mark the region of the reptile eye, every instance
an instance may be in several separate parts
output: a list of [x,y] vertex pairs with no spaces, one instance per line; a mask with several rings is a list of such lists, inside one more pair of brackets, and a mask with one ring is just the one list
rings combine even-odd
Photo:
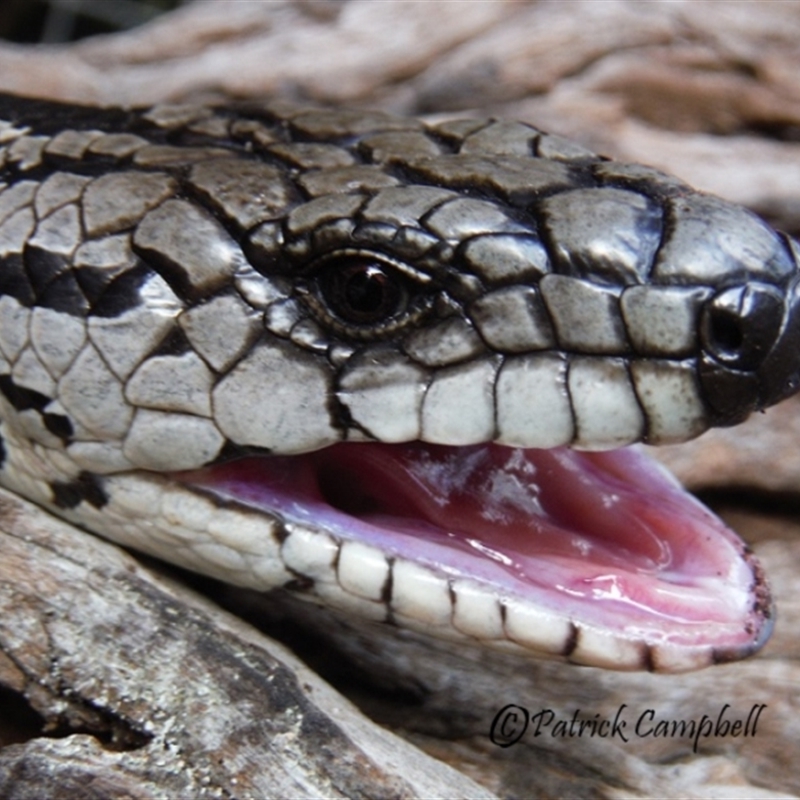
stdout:
[[770,351],[778,336],[783,316],[783,301],[779,292],[771,286],[754,283],[725,290],[712,299],[704,309],[701,326],[701,333],[704,349],[719,363],[741,370],[752,370],[757,368]]
[[409,294],[403,278],[394,268],[372,257],[343,257],[329,261],[318,279],[321,294],[335,315],[346,322],[359,325],[371,325],[391,319],[404,311],[408,303]]
[[326,254],[311,264],[307,283],[297,291],[319,321],[337,333],[347,338],[365,340],[389,336],[418,321],[432,309],[436,293],[432,288],[432,278],[409,265],[385,255],[364,250],[348,249]]

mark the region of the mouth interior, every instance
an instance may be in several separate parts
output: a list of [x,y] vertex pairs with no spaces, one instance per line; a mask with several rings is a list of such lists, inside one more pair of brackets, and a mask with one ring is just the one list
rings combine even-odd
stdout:
[[[489,556],[495,552],[500,564],[539,558],[572,558],[610,567],[626,564],[645,570],[666,566],[671,559],[670,546],[659,538],[645,518],[635,518],[620,503],[629,488],[607,469],[614,466],[614,457],[584,454],[580,467],[570,450],[524,452],[496,447],[451,448],[409,445],[390,452],[380,447],[352,449],[320,460],[318,473],[320,494],[333,507],[375,525],[419,530],[420,535],[443,539],[456,549],[477,550]],[[359,480],[362,474],[370,475],[369,482]]]
[[486,444],[459,448],[415,443],[402,444],[345,443],[299,456],[251,456],[175,477],[250,506],[280,513],[286,520],[314,526],[340,538],[358,540],[377,547],[391,557],[413,560],[451,578],[467,578],[491,585],[498,595],[519,597],[580,622],[651,640],[693,643],[753,639],[756,605],[753,567],[742,541],[684,490],[665,470],[634,448],[592,454],[568,449],[525,450]]

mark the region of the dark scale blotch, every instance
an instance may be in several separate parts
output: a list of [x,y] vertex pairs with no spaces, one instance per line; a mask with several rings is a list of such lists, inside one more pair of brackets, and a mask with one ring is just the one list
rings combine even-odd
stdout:
[[108,503],[108,498],[103,488],[99,477],[91,473],[83,471],[71,482],[54,482],[50,485],[53,496],[53,502],[58,508],[69,509],[77,507],[81,502],[86,502],[98,510]]
[[7,454],[3,437],[0,434],[0,469],[2,469],[5,463],[6,458]]
[[[30,127],[35,135],[49,135],[53,137],[66,130],[82,131],[95,130],[113,134],[121,132],[142,135],[155,144],[166,143],[175,132],[167,130],[144,118],[141,110],[128,110],[117,107],[102,108],[39,100],[0,93],[0,119],[9,121],[16,127]],[[89,175],[100,175],[105,173],[109,165],[117,165],[118,159],[109,156],[86,153],[81,160],[65,159],[61,156],[44,153],[44,160],[40,166],[26,171],[26,175],[41,181],[51,174],[55,165],[67,162],[71,171]]]
[[307,593],[313,590],[315,581],[312,578],[297,574],[297,576],[284,584],[282,588],[295,593]]
[[176,325],[172,327],[165,337],[160,343],[152,352],[150,357],[157,356],[177,356],[188,352],[193,349],[182,329]]
[[61,414],[43,413],[42,418],[45,426],[48,431],[60,439],[66,444],[70,441],[74,433],[73,425],[68,417]]
[[[381,589],[381,602],[388,607],[392,599],[393,585],[393,566],[396,560],[392,557],[387,558],[388,569],[387,576]],[[451,587],[451,602],[454,602]]]
[[59,482],[53,482],[50,486],[53,502],[58,508],[67,509],[72,509],[79,505],[82,499],[79,493],[70,484]]
[[289,538],[290,533],[286,528],[284,520],[276,516],[273,520],[275,524],[271,532],[273,540],[279,545],[283,545],[285,541]]
[[217,464],[238,459],[250,455],[264,455],[268,453],[269,449],[252,446],[238,444],[226,439],[225,443],[213,463]]
[[141,299],[139,291],[142,286],[152,274],[152,270],[142,263],[118,275],[104,287],[100,294],[92,304],[91,312],[95,317],[114,318],[141,304]]
[[82,266],[74,269],[75,279],[83,294],[91,306],[95,306],[112,282],[130,268],[111,269],[100,267]]
[[570,623],[570,631],[561,653],[564,657],[568,657],[576,650],[579,640],[579,635],[580,633],[578,628],[574,623]]
[[161,276],[175,293],[180,297],[190,302],[196,302],[202,299],[203,295],[207,293],[199,291],[191,282],[190,278],[184,266],[174,261],[170,258],[155,250],[139,246],[134,243],[133,248],[136,255],[148,267],[150,272],[154,272]]
[[15,299],[23,306],[30,307],[36,303],[36,294],[33,289],[28,273],[21,255],[14,253],[0,260],[0,296],[7,295]]
[[41,292],[42,287],[46,287],[59,276],[70,269],[70,265],[67,259],[62,255],[53,253],[45,249],[31,245],[27,245],[24,250],[24,261],[31,283]]
[[760,385],[757,374],[729,368],[714,361],[708,355],[703,355],[698,362],[697,371],[703,398],[712,423],[731,425],[744,421],[758,404]]
[[99,109],[99,108],[27,98],[14,95],[0,94],[0,119],[8,120],[17,127],[31,126],[37,135],[49,135],[54,136],[66,129],[83,130],[99,129],[111,132],[128,129],[139,114],[118,108]]
[[89,303],[72,271],[60,275],[54,280],[39,294],[38,301],[39,306],[52,309],[56,311],[78,317],[84,317],[89,309]]
[[20,412],[31,409],[41,411],[53,400],[48,396],[43,394],[35,390],[19,386],[15,383],[10,375],[0,375],[0,390],[16,410]]

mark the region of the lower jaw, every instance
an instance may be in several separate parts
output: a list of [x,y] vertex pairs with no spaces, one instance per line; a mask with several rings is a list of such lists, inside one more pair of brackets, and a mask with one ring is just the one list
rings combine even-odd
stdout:
[[[770,595],[757,562],[735,534],[683,490],[664,470],[633,449],[604,453],[522,450],[490,445],[454,448],[413,443],[403,445],[343,444],[300,456],[253,456],[174,476],[177,481],[232,503],[280,517],[290,530],[318,532],[337,544],[332,580],[325,582],[302,571],[309,554],[300,557],[293,572],[327,602],[441,636],[467,639],[610,668],[680,671],[747,656],[767,641],[772,622]],[[303,546],[314,549],[313,532]]]

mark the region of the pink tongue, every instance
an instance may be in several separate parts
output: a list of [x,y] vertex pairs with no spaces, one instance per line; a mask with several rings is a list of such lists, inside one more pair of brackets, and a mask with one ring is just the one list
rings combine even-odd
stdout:
[[519,557],[546,558],[556,556],[589,560],[598,566],[625,566],[629,569],[648,570],[668,566],[673,555],[663,532],[673,527],[649,495],[619,477],[630,471],[631,453],[578,453],[567,449],[528,451],[483,445],[460,449],[415,443],[391,448],[379,445],[346,445],[314,455],[321,493],[335,507],[373,524],[417,525],[422,520],[449,534],[451,546],[483,547],[518,562]]

